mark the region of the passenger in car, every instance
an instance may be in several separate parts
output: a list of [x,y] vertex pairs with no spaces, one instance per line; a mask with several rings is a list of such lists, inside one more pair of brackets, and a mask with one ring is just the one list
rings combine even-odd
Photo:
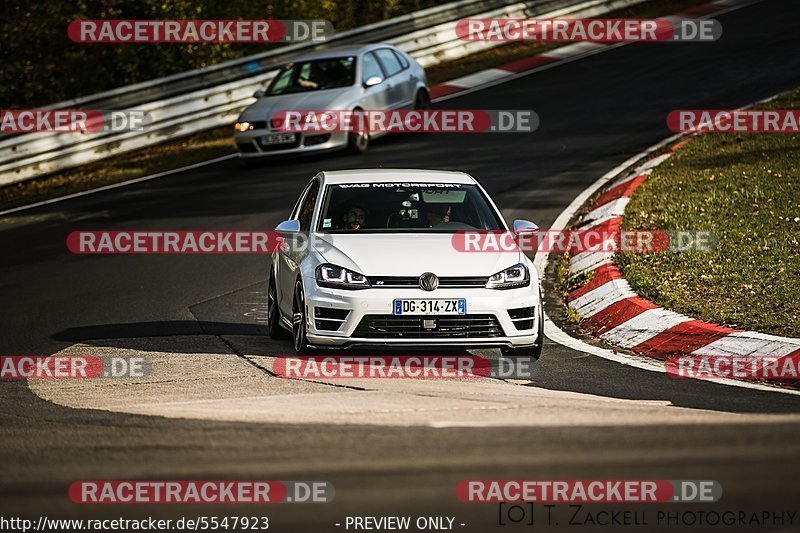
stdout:
[[430,204],[426,206],[426,218],[428,223],[428,227],[433,227],[450,221],[451,206],[447,204]]
[[343,218],[345,227],[345,229],[352,230],[364,229],[366,223],[367,211],[366,209],[358,205],[352,205],[344,214]]

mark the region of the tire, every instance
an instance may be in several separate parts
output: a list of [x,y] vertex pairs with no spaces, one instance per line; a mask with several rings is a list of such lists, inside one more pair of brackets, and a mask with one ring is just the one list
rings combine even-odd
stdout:
[[292,325],[292,335],[293,345],[296,353],[300,355],[314,353],[308,342],[306,334],[306,309],[302,284],[298,278],[295,287],[293,302]]
[[425,110],[430,109],[430,103],[431,105],[430,97],[427,92],[423,90],[419,90],[415,96],[414,107],[415,110]]
[[290,338],[289,332],[281,325],[280,314],[278,303],[276,286],[274,276],[270,274],[268,287],[267,306],[267,327],[270,338],[277,340],[286,340]]
[[[370,136],[368,130],[363,132],[354,132],[348,133],[348,143],[347,148],[350,153],[357,154],[361,154],[367,151],[370,141]],[[353,113],[357,113],[363,111],[360,109],[355,109]]]
[[505,347],[501,347],[501,351],[504,356],[515,357],[526,357],[538,360],[541,356],[544,339],[544,316],[541,298],[540,296],[538,315],[538,330],[536,343],[532,346],[517,348]]

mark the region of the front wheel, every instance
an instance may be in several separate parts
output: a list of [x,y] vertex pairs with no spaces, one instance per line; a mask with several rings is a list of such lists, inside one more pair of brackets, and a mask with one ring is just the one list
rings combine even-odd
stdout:
[[423,90],[417,92],[414,103],[414,110],[425,110],[430,109],[430,105],[431,103],[430,98],[427,92]]
[[312,351],[307,339],[306,330],[306,308],[302,283],[299,279],[295,286],[293,303],[292,326],[292,333],[294,349],[297,354],[306,354]]
[[[348,134],[348,151],[352,153],[359,154],[364,153],[367,149],[369,147],[370,139],[369,131],[355,131]],[[357,114],[364,111],[357,109],[353,112]],[[367,124],[366,120],[362,123]]]

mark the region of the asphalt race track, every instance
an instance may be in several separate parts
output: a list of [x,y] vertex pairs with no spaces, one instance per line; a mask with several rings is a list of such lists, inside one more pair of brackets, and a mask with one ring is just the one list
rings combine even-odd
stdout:
[[[275,531],[342,531],[346,515],[451,515],[460,531],[525,530],[523,525],[499,526],[496,504],[461,504],[455,497],[455,483],[470,478],[587,479],[716,479],[724,489],[720,503],[685,505],[690,510],[795,511],[800,493],[800,396],[673,379],[587,354],[549,341],[532,382],[499,381],[307,383],[277,379],[268,373],[274,357],[291,353],[291,344],[268,340],[264,326],[267,258],[262,256],[76,256],[67,252],[65,236],[78,229],[271,229],[287,216],[303,186],[318,171],[361,167],[459,169],[480,179],[508,219],[527,218],[547,228],[576,195],[608,170],[669,135],[664,118],[673,109],[730,109],[800,85],[800,3],[790,0],[763,2],[718,16],[725,33],[719,42],[639,44],[625,46],[440,103],[439,108],[484,109],[535,109],[542,122],[534,134],[397,135],[376,141],[364,156],[341,155],[270,162],[252,169],[232,159],[167,177],[13,214],[0,219],[1,354],[12,355],[72,352],[151,354],[168,369],[149,382],[116,385],[4,382],[0,385],[0,451],[4,460],[0,497],[2,516],[220,516],[233,513],[268,515]],[[329,480],[336,486],[336,500],[328,505],[281,505],[256,509],[179,506],[76,506],[66,498],[66,487],[76,479],[232,479]],[[558,509],[562,530],[571,513]],[[654,523],[630,529],[664,530]],[[697,525],[681,527],[681,531],[706,530]]]

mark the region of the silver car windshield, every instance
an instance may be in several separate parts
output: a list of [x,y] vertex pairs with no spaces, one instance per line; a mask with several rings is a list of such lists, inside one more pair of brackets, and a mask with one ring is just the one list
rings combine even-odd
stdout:
[[323,90],[351,86],[355,84],[355,57],[341,57],[291,63],[284,66],[278,73],[265,93],[270,96]]
[[319,231],[333,233],[382,233],[415,232],[452,233],[465,230],[504,230],[503,224],[478,187],[469,184],[397,183],[353,183],[327,186],[317,227]]

